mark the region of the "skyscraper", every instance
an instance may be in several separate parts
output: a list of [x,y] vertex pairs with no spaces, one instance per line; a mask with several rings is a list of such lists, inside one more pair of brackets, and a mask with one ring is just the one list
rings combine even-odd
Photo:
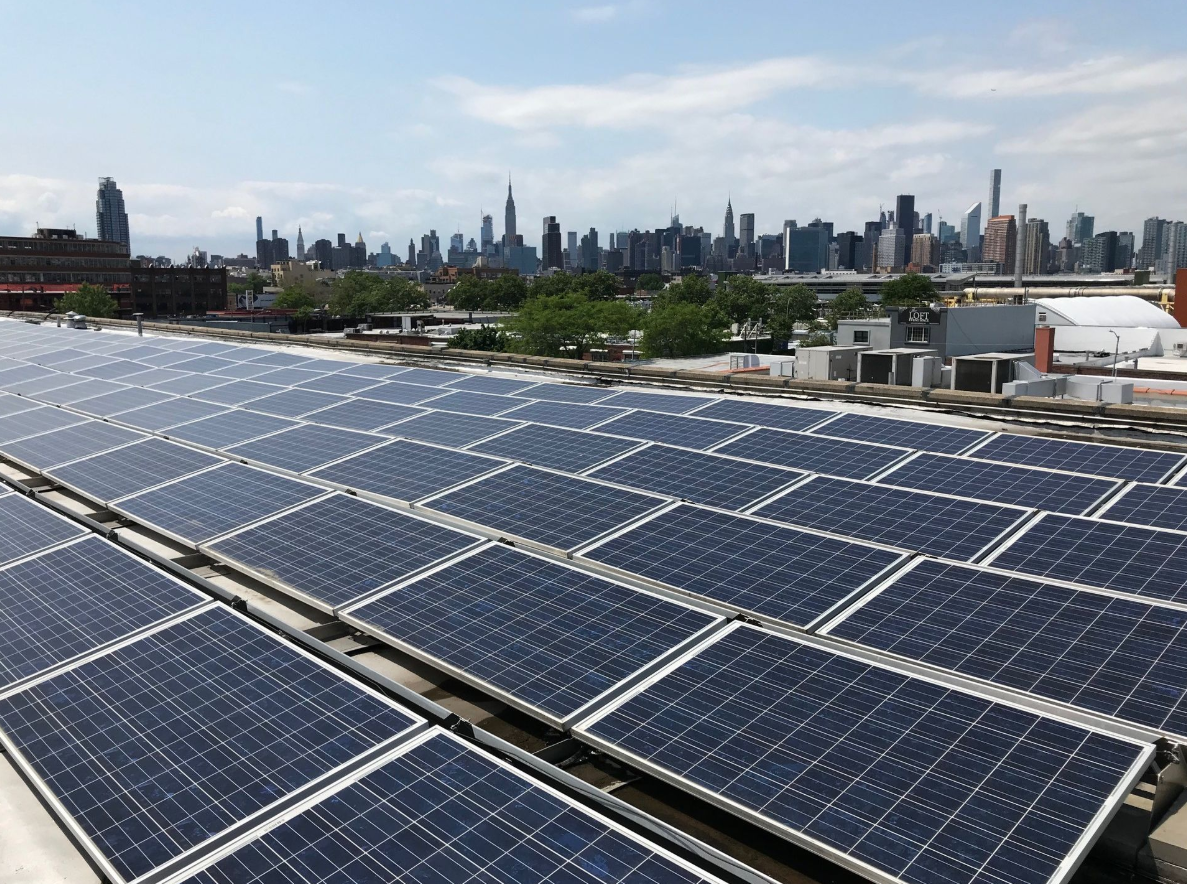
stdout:
[[1132,231],[1124,231],[1118,233],[1116,264],[1116,269],[1129,269],[1134,266],[1135,250],[1135,237]]
[[960,232],[960,240],[966,251],[966,256],[969,261],[975,261],[979,260],[981,241],[981,222],[982,204],[978,202],[968,208],[962,217]]
[[1050,239],[1049,226],[1043,219],[1035,218],[1029,218],[1026,224],[1026,228],[1023,272],[1028,275],[1037,275],[1049,272],[1048,258],[1050,250]]
[[1135,261],[1135,266],[1139,269],[1149,269],[1154,267],[1163,259],[1166,249],[1166,235],[1168,224],[1167,220],[1157,217],[1152,217],[1145,220],[1143,224],[1142,242]]
[[1016,247],[1017,231],[1015,215],[1005,215],[991,218],[986,225],[984,238],[981,249],[981,261],[1002,264],[1002,272],[1012,272],[1014,268]]
[[119,242],[129,246],[130,240],[128,221],[122,191],[118,188],[114,179],[109,177],[99,178],[99,184],[96,203],[97,238],[104,241]]
[[577,269],[578,264],[577,260],[578,246],[578,234],[574,231],[570,231],[566,233],[567,243],[567,249],[569,256],[569,265],[567,269],[573,270]]
[[515,204],[513,199],[511,181],[509,174],[508,187],[508,191],[505,209],[505,234],[504,243],[505,247],[509,247],[517,245],[516,216]]
[[895,218],[899,227],[905,231],[907,242],[909,243],[915,231],[915,200],[913,195],[899,195],[896,197]]
[[410,238],[408,246],[407,259],[407,264],[411,266],[416,266],[417,262],[416,257],[416,250],[414,241]]
[[1165,271],[1172,282],[1175,278],[1177,270],[1187,268],[1187,224],[1177,221],[1167,223],[1165,234],[1165,251],[1162,260]]
[[305,249],[302,229],[299,225],[296,247],[296,259],[299,261],[305,261]]
[[460,232],[456,232],[450,236],[450,241],[449,250],[460,252],[464,250],[464,235]]
[[999,217],[1000,209],[1001,169],[992,169],[990,179],[990,189],[988,206],[989,212],[989,218]]
[[482,253],[487,254],[493,247],[494,242],[493,225],[493,217],[489,214],[483,214],[481,222],[481,232],[480,236],[481,248]]
[[263,239],[263,230],[262,217],[257,215],[256,220],[256,238],[257,242]]
[[1094,216],[1090,216],[1078,211],[1072,215],[1067,224],[1066,235],[1074,244],[1080,245],[1093,238],[1094,222]]
[[739,249],[743,251],[746,257],[755,257],[755,238],[754,213],[744,213],[740,215],[740,236]]
[[597,271],[599,268],[599,257],[598,234],[597,230],[591,226],[588,234],[582,237],[581,247],[582,249],[582,267],[587,271]]
[[542,233],[541,266],[546,270],[552,268],[563,269],[564,265],[561,242],[561,232],[559,224],[554,216],[545,216],[543,220]]
[[736,251],[736,241],[733,210],[731,200],[727,198],[727,205],[725,213],[723,229],[724,249],[724,256],[728,258],[733,256]]
[[923,216],[920,233],[932,234],[933,230],[933,216],[930,212]]

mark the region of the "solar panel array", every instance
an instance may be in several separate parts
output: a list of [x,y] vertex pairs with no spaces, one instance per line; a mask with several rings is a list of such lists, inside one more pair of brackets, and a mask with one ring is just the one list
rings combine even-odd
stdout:
[[[1168,483],[1185,460],[1176,453],[1020,436],[792,404],[544,383],[490,375],[351,363],[194,340],[95,337],[0,322],[0,450],[125,516],[248,572],[561,728],[596,710],[574,733],[616,754],[861,870],[909,880],[1047,881],[1052,866],[1074,861],[1132,780],[1149,748],[1058,719],[1050,702],[1172,735],[1181,731],[1177,559],[1185,534],[1077,517],[1104,507],[1109,519],[1174,521],[1178,500],[1166,485],[1120,487],[1120,480]],[[0,696],[0,735],[31,734],[64,689],[97,719],[66,728],[78,748],[12,745],[52,792],[70,792],[59,752],[89,752],[106,712],[153,726],[154,687],[144,668],[156,638],[208,617],[137,602],[135,581],[124,587],[130,609],[98,610],[99,583],[80,580],[36,588],[68,621],[6,627],[0,613],[0,674],[6,638],[27,658],[19,692]],[[148,796],[119,769],[92,771],[126,817],[97,837],[117,877],[154,869],[237,822],[243,808],[296,790],[321,807],[320,787],[290,777],[291,761],[268,755],[262,780],[243,768],[230,794],[199,808],[190,786]],[[750,626],[719,631],[721,607],[850,641],[947,672],[963,686],[991,681],[1047,711],[1031,712]],[[876,732],[898,766],[837,765],[844,721]],[[222,639],[182,636],[183,673],[205,697],[211,679],[243,677],[208,664]],[[934,613],[879,609],[931,570],[946,569],[924,589],[961,584]],[[314,866],[270,864],[243,846],[218,862],[232,881],[286,873],[304,881]],[[990,562],[1048,582],[923,558],[902,570],[907,552]],[[85,544],[67,536],[0,570],[0,597],[7,572]],[[921,796],[949,792],[946,776],[961,784],[970,802],[946,813]],[[1018,767],[999,776],[978,760],[978,746],[989,745]],[[1004,785],[1019,778],[1039,788],[1033,808],[1021,808]],[[326,491],[327,484],[380,500],[414,504],[421,516]],[[952,616],[988,585],[993,600],[962,623]],[[318,853],[317,868],[331,876],[359,859]],[[479,542],[479,535],[544,547],[540,554]],[[863,615],[883,618],[857,638],[841,634]],[[90,834],[81,795],[61,802]],[[258,846],[291,823],[279,822],[247,842]],[[666,692],[686,675],[700,686],[690,693]],[[1012,642],[1020,654],[1005,662],[991,652]],[[257,470],[190,446],[267,465]],[[1079,635],[1059,625],[1092,615]],[[354,774],[327,788],[350,790],[362,777]],[[23,695],[31,704],[14,713],[4,704]],[[1056,770],[1042,754],[1058,753],[1069,766]],[[353,744],[353,757],[386,746]],[[169,606],[170,592],[152,591],[156,604]],[[506,843],[533,843],[531,830]],[[72,608],[71,591],[92,599]],[[718,633],[690,654],[690,642]],[[1002,801],[1017,815],[1003,824]],[[423,862],[443,861],[437,845]]]

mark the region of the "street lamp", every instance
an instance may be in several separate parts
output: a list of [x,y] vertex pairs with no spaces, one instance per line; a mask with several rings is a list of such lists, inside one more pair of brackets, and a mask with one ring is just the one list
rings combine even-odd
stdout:
[[1110,330],[1110,333],[1114,335],[1116,339],[1114,361],[1112,369],[1112,376],[1115,380],[1117,376],[1117,365],[1119,354],[1120,334],[1114,330]]

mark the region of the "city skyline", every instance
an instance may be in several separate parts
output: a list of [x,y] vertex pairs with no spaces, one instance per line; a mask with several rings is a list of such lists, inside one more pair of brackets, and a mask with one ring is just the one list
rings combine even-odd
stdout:
[[[430,228],[477,238],[481,214],[502,203],[511,169],[520,231],[538,248],[537,219],[554,215],[564,232],[664,227],[670,205],[678,201],[683,221],[717,231],[727,198],[738,213],[755,214],[755,234],[779,233],[785,220],[833,220],[836,231],[858,230],[901,193],[914,193],[919,210],[956,226],[969,205],[987,202],[986,172],[1002,168],[1001,211],[1012,212],[1021,201],[1058,226],[1078,208],[1097,217],[1097,228],[1140,231],[1144,218],[1187,216],[1187,182],[1172,172],[1187,160],[1187,111],[1174,99],[1187,79],[1175,2],[1143,3],[1146,19],[1166,24],[1146,33],[1125,27],[1124,11],[1104,3],[1054,4],[1038,19],[1017,1],[985,9],[976,45],[933,24],[923,7],[893,14],[871,6],[855,33],[810,29],[813,40],[782,55],[756,49],[754,30],[741,25],[675,30],[679,51],[657,50],[644,32],[684,14],[659,1],[566,9],[531,3],[511,23],[482,21],[484,42],[496,55],[445,57],[420,44],[394,55],[368,28],[326,47],[306,4],[294,4],[291,24],[261,26],[264,44],[251,42],[252,24],[266,12],[214,4],[207,15],[235,22],[213,53],[208,32],[188,33],[175,11],[134,16],[120,36],[144,51],[130,52],[123,73],[79,79],[79,66],[96,67],[103,49],[90,39],[103,13],[70,2],[54,12],[24,6],[11,9],[13,65],[34,64],[33,51],[50,33],[71,62],[45,72],[47,88],[61,92],[57,109],[18,90],[13,110],[39,137],[11,139],[0,179],[0,227],[18,235],[38,226],[72,226],[93,236],[95,182],[99,176],[114,176],[124,193],[134,252],[180,258],[196,246],[215,254],[251,253],[253,220],[258,214],[292,240],[301,228],[307,243],[345,231],[397,249]],[[118,120],[110,103],[160,102],[156,117],[200,95],[202,129]],[[479,7],[463,4],[437,18],[460,27]],[[429,22],[426,10],[408,9],[398,18],[401,29]],[[152,63],[177,54],[194,57],[184,71]],[[806,7],[793,12],[807,25],[825,14]],[[338,82],[366,83],[344,95]],[[564,42],[550,34],[563,25]]]

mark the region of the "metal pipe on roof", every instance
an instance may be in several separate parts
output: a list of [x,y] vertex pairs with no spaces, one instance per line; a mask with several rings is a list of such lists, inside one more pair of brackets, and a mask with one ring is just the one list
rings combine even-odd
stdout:
[[1144,299],[1157,301],[1166,298],[1173,300],[1175,290],[1174,286],[1120,286],[1098,287],[1043,287],[1016,286],[999,288],[967,287],[962,290],[964,294],[970,296],[978,295],[986,297],[1011,297],[1020,295],[1030,298],[1133,295]]

